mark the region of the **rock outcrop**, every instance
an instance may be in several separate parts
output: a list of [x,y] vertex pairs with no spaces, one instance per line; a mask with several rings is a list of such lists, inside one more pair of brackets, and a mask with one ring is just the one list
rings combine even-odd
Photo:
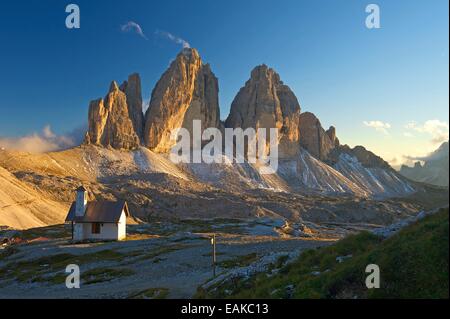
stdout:
[[128,77],[128,80],[123,83],[120,87],[121,91],[125,93],[127,101],[128,110],[129,116],[132,122],[135,131],[137,135],[141,138],[143,137],[144,123],[144,116],[142,108],[142,101],[141,82],[139,74],[135,73]]
[[85,143],[99,145],[116,149],[133,149],[139,147],[140,143],[139,135],[135,130],[129,111],[126,94],[120,90],[117,83],[114,80],[111,84],[109,92],[105,98],[96,100],[91,102],[89,108],[89,114],[88,121],[89,127],[85,139]]
[[263,64],[253,69],[250,78],[240,90],[231,105],[231,111],[224,125],[230,128],[240,128],[244,129],[251,128],[258,129],[263,128],[267,129],[267,139],[269,139],[268,129],[273,128],[278,128],[279,152],[279,157],[293,157],[299,154],[299,146],[300,132],[299,127],[300,105],[296,97],[289,87],[282,82],[279,75],[272,69]]
[[352,148],[347,145],[342,145],[337,147],[330,152],[328,158],[328,162],[334,165],[334,164],[338,162],[341,154],[346,154],[356,159],[363,167],[368,168],[379,168],[388,170],[393,171],[392,167],[385,161],[380,157],[368,150],[362,146],[356,146]]
[[176,143],[171,137],[171,131],[180,128],[187,128],[192,134],[192,126],[193,120],[201,120],[202,129],[220,126],[220,114],[218,98],[218,81],[208,64],[203,64],[197,50],[185,48],[176,58],[158,82],[152,93],[150,104],[145,116],[144,140],[147,147],[156,152],[164,153],[169,151]]
[[326,132],[328,136],[332,143],[333,144],[336,146],[339,146],[340,144],[339,140],[336,135],[336,128],[334,126],[330,126],[330,127]]
[[336,131],[333,126],[329,128],[329,130],[325,131],[322,126],[318,118],[314,114],[309,112],[305,112],[300,115],[300,145],[308,151],[312,155],[318,159],[323,161],[328,159],[328,155],[335,147],[339,145],[339,141],[336,136]]

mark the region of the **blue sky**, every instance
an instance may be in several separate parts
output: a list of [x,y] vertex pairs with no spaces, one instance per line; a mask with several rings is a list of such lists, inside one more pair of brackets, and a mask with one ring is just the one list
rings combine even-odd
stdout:
[[[222,119],[227,116],[231,102],[255,65],[265,63],[274,68],[297,95],[303,110],[314,112],[325,126],[334,125],[342,142],[352,145],[361,144],[378,153],[394,164],[406,156],[420,156],[436,147],[441,135],[446,133],[448,139],[449,103],[448,0],[373,1],[381,8],[381,28],[369,30],[365,27],[366,7],[371,1],[350,0],[344,1],[255,0],[237,1],[158,1],[73,0],[81,9],[81,29],[71,31],[65,27],[67,1],[33,1],[3,1],[0,13],[0,137],[16,137],[39,132],[48,124],[56,134],[63,134],[86,123],[89,101],[105,95],[111,80],[123,81],[132,71],[141,73],[144,99],[148,99],[155,83],[182,47],[155,32],[160,31],[169,32],[185,40],[198,49],[204,61],[210,63],[219,81]],[[142,27],[147,39],[131,32],[123,33],[120,26],[132,20]]]

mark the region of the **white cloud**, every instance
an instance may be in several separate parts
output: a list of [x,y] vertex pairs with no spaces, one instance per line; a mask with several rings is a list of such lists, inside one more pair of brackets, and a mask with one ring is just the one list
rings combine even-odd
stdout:
[[364,121],[363,124],[368,127],[374,128],[376,131],[381,132],[386,135],[389,134],[388,129],[392,128],[390,127],[392,126],[388,123],[385,123],[381,121],[376,120],[374,121]]
[[411,133],[409,132],[405,132],[404,131],[403,136],[408,138],[412,138],[415,136]]
[[422,124],[418,124],[417,122],[410,122],[405,125],[406,130],[411,130],[422,134],[426,134],[430,135],[432,139],[431,142],[434,144],[439,144],[444,142],[449,139],[449,124],[436,119],[434,120],[428,120]]
[[406,156],[400,155],[399,155],[387,160],[391,167],[398,171],[401,169],[402,165],[412,166],[414,165],[414,161],[413,161]]
[[183,48],[189,48],[191,47],[189,43],[185,40],[174,35],[168,32],[164,31],[157,30],[155,33],[157,35],[164,37],[177,44],[181,44]]
[[123,32],[134,32],[146,40],[148,40],[148,39],[145,34],[142,27],[137,23],[133,21],[130,21],[125,24],[121,26],[122,33]]
[[30,134],[25,136],[17,137],[0,137],[0,148],[9,150],[22,151],[32,153],[42,153],[66,149],[80,144],[86,131],[86,126],[80,127],[67,134],[58,136],[52,131],[50,126],[48,125],[43,128],[42,132]]

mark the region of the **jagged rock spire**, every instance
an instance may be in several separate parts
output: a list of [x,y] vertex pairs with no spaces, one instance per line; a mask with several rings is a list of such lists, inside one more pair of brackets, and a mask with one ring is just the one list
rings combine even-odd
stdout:
[[220,113],[218,99],[218,80],[212,72],[209,65],[204,65],[197,50],[189,48],[185,48],[178,55],[169,68],[162,76],[153,90],[149,107],[146,113],[145,120],[144,137],[145,145],[151,149],[158,152],[168,152],[175,143],[171,138],[171,134],[172,130],[183,127],[191,131],[192,127],[192,121],[196,119],[202,121],[202,128],[214,127],[218,127],[220,122]]
[[[119,87],[116,81],[112,81],[108,93],[104,99],[98,99],[91,102],[89,107],[88,126],[88,131],[85,138],[85,143],[90,144],[100,145],[117,149],[133,149],[140,146],[140,134],[136,130],[130,113],[133,114],[134,108],[130,112],[127,95]],[[130,107],[134,107],[131,102]],[[136,84],[140,87],[140,83]]]
[[302,147],[306,149],[309,153],[318,159],[323,160],[327,160],[329,154],[335,147],[339,145],[339,142],[336,136],[336,131],[334,127],[330,127],[329,130],[325,131],[322,126],[319,120],[313,113],[309,112],[301,113],[300,120],[300,132],[301,136],[300,143]]
[[263,64],[253,69],[250,79],[246,82],[245,86],[241,88],[231,105],[231,111],[225,123],[226,127],[236,128],[239,127],[244,129],[249,128],[279,128],[279,155],[282,157],[292,157],[298,154],[300,134],[299,127],[300,105],[296,97],[289,87],[282,82],[279,75],[272,69]]
[[135,73],[129,76],[127,81],[122,84],[120,88],[125,94],[127,99],[127,103],[129,115],[136,133],[141,139],[143,138],[144,122],[144,116],[142,106],[142,99],[141,80],[139,74]]

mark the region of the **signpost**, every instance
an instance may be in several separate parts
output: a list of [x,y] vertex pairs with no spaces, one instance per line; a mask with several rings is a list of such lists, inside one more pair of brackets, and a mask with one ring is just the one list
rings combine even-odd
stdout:
[[212,239],[211,237],[212,253],[212,257],[213,275],[215,278],[216,274],[216,236],[214,233]]

